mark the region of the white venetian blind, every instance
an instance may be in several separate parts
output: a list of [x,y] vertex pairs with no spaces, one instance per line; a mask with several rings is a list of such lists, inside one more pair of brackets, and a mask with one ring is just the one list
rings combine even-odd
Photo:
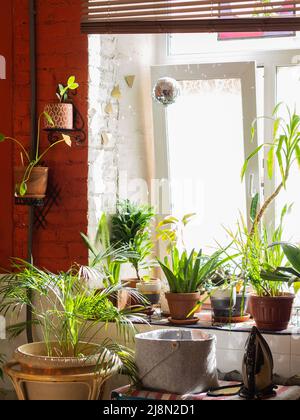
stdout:
[[82,17],[81,28],[84,33],[153,33],[213,32],[226,31],[234,32],[247,31],[285,31],[300,30],[300,0],[210,0],[154,0],[150,1],[138,0],[82,0]]

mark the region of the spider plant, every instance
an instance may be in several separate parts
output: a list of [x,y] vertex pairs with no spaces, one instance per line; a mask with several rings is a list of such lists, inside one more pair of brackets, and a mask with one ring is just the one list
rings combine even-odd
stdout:
[[141,269],[150,269],[155,265],[153,260],[149,259],[152,253],[153,247],[150,228],[155,214],[153,208],[147,205],[139,204],[125,200],[119,202],[117,205],[117,210],[116,214],[112,216],[112,244],[116,247],[128,247],[130,251],[135,254],[135,258],[129,257],[128,260],[134,268],[136,273],[137,279],[141,282]]
[[[250,231],[250,235],[254,236],[266,212],[270,205],[276,198],[282,190],[286,188],[291,169],[296,161],[300,167],[300,116],[295,111],[293,112],[287,107],[288,118],[287,121],[281,117],[276,116],[283,103],[279,103],[275,108],[271,117],[261,117],[271,120],[273,124],[273,137],[271,141],[263,143],[254,150],[246,160],[243,166],[241,176],[243,180],[248,167],[249,161],[261,151],[265,147],[269,148],[267,160],[268,177],[272,180],[275,170],[275,163],[277,162],[279,169],[280,181],[270,196],[264,202],[256,214]],[[257,118],[252,125],[252,142],[256,133],[257,125]],[[258,196],[256,196],[256,201],[258,200]]]
[[[109,294],[114,292],[114,287],[97,294],[90,291],[85,283],[78,274],[78,270],[74,268],[66,273],[54,274],[50,272],[41,270],[33,265],[21,260],[15,260],[13,266],[16,272],[3,276],[0,280],[0,312],[5,316],[10,312],[18,317],[24,306],[28,305],[32,306],[33,316],[32,323],[40,327],[49,356],[64,357],[81,357],[83,350],[82,345],[89,347],[95,341],[95,336],[111,322],[116,324],[118,332],[127,340],[135,333],[134,321],[141,321],[139,316],[126,310],[120,311],[109,301]],[[99,357],[97,369],[109,369],[116,368],[134,378],[136,373],[132,351],[107,338],[97,345],[96,353]],[[8,331],[11,337],[18,336],[26,327],[26,322],[21,322],[9,327]],[[38,302],[31,298],[29,291],[32,295],[39,296]]]

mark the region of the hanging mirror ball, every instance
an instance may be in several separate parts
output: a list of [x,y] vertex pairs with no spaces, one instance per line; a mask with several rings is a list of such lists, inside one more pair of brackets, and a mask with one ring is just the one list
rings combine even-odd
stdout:
[[177,98],[179,97],[181,92],[181,88],[179,84],[175,79],[167,77],[163,77],[165,78],[160,78],[156,83],[153,90],[153,98],[158,102],[166,106],[170,105],[176,102]]

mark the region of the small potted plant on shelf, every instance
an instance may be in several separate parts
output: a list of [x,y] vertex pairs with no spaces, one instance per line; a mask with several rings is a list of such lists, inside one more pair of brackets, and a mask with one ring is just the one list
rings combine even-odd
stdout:
[[36,151],[32,158],[29,153],[22,144],[21,142],[14,138],[4,136],[6,135],[0,133],[0,143],[6,141],[12,141],[20,147],[21,151],[20,153],[22,165],[14,168],[15,188],[15,195],[19,197],[38,198],[44,198],[46,194],[48,179],[48,167],[42,166],[43,160],[51,149],[62,143],[66,143],[71,148],[72,144],[70,137],[67,135],[63,134],[61,139],[53,143],[40,154],[40,132],[41,120],[44,116],[50,125],[54,123],[48,113],[44,112],[40,114],[38,121],[38,129]]
[[55,128],[56,129],[61,129],[73,130],[74,120],[73,104],[69,102],[68,91],[72,91],[78,89],[79,85],[76,81],[75,76],[70,76],[67,81],[66,86],[59,84],[56,95],[59,99],[59,103],[52,103],[46,105],[45,110],[50,116],[54,124],[46,124],[46,128],[49,129]]
[[[6,314],[10,310],[19,315],[23,306],[31,305],[33,313],[32,326],[39,327],[34,334],[42,334],[42,341],[24,345],[16,350],[14,360],[4,365],[4,370],[12,380],[19,399],[84,400],[99,399],[103,385],[107,379],[116,373],[121,372],[136,380],[136,371],[133,352],[127,348],[108,338],[104,339],[96,338],[96,334],[105,329],[108,322],[115,322],[119,331],[126,337],[135,332],[133,322],[142,320],[136,315],[116,309],[108,298],[111,291],[106,290],[98,294],[91,293],[84,280],[80,277],[78,269],[73,268],[69,272],[56,274],[41,270],[28,263],[17,259],[13,268],[18,271],[4,276],[0,279],[0,312]],[[22,322],[9,327],[8,333],[16,336],[24,330],[27,324]],[[40,299],[33,299],[37,293]]]
[[[134,257],[128,258],[128,262],[132,265],[136,274],[136,278],[126,279],[122,282],[133,288],[136,288],[138,283],[142,283],[144,277],[142,273],[143,270],[150,270],[157,264],[150,258],[153,251],[153,243],[151,239],[151,224],[155,215],[153,208],[147,205],[134,203],[127,200],[118,202],[116,214],[112,216],[111,225],[112,223],[112,243],[115,248],[127,246],[130,251],[134,253]],[[152,282],[153,288],[155,282],[160,282],[157,280],[148,276],[144,276],[148,283]]]
[[[287,297],[281,286],[276,286],[261,277],[261,273],[264,269],[264,262],[260,260],[260,252],[267,252],[265,246],[261,246],[263,240],[263,228],[261,223],[266,212],[269,207],[276,199],[282,190],[286,189],[291,171],[292,167],[296,162],[300,163],[300,116],[293,112],[287,107],[288,118],[286,120],[276,115],[283,104],[278,104],[275,109],[271,118],[273,121],[273,137],[272,141],[261,145],[247,158],[242,169],[242,179],[244,178],[249,162],[264,146],[269,148],[267,163],[267,167],[269,178],[272,179],[275,171],[275,163],[278,163],[279,173],[279,182],[273,192],[264,202],[260,207],[259,202],[259,194],[254,197],[251,208],[253,216],[252,221],[252,225],[248,233],[245,243],[245,253],[250,269],[250,281],[256,293],[251,295],[250,300],[250,305],[254,319],[267,330],[284,329],[287,327],[286,316],[281,323],[277,316],[274,320],[273,313],[282,314],[281,308],[287,305],[287,301],[291,310],[294,298],[291,296]],[[259,310],[258,306],[268,305],[268,309],[264,310],[264,323],[257,321],[257,314]],[[252,129],[252,136],[255,136],[257,121],[254,121]],[[287,314],[288,310],[283,313]]]

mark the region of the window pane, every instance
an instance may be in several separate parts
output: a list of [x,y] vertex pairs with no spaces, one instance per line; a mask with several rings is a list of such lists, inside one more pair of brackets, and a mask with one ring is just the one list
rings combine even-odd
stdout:
[[173,213],[180,216],[186,213],[194,212],[198,214],[197,220],[186,230],[186,245],[190,248],[208,247],[215,246],[215,240],[224,245],[228,243],[228,238],[222,226],[234,228],[238,217],[239,210],[246,214],[246,197],[245,188],[240,179],[241,166],[244,159],[241,84],[239,79],[229,79],[225,80],[210,80],[182,81],[182,95],[175,104],[167,108],[167,123],[172,203]]
[[[299,168],[295,162],[287,184],[287,189],[280,194],[276,202],[276,210],[277,222],[284,204],[293,204],[291,211],[286,218],[284,234],[284,240],[291,240],[296,242],[300,242],[300,226],[299,222],[300,206],[300,173]],[[296,106],[296,111],[300,114],[300,67],[296,66],[289,66],[285,67],[279,67],[277,70],[277,102],[284,102],[293,110]],[[288,117],[286,109],[281,106],[281,116],[285,118]]]

